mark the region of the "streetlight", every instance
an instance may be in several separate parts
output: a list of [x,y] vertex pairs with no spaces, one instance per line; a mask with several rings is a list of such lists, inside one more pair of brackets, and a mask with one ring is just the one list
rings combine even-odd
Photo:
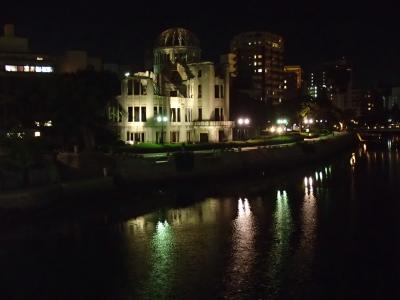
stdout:
[[168,120],[169,119],[165,116],[158,115],[156,119],[158,123],[161,123],[161,132],[160,143],[163,144],[164,144],[164,122],[165,124]]
[[239,128],[238,132],[239,134],[239,138],[244,140],[246,137],[246,126],[247,128],[250,124],[250,119],[248,118],[239,118],[237,121]]

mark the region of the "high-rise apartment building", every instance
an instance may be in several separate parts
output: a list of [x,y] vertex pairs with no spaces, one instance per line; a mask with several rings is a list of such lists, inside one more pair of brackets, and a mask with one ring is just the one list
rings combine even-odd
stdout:
[[283,98],[283,87],[282,87],[284,67],[283,61],[284,45],[283,39],[281,36],[267,32],[245,32],[234,37],[231,42],[230,49],[236,56],[237,75],[234,81],[233,91],[236,97],[243,95],[249,98],[264,104],[279,104]]
[[282,83],[283,93],[283,97],[285,101],[292,101],[301,96],[303,87],[303,72],[301,66],[297,65],[292,65],[288,66],[285,66],[284,68],[283,85]]
[[335,100],[336,95],[341,94],[351,93],[352,83],[352,67],[346,59],[343,58],[333,62],[327,62],[319,65],[313,68],[308,77],[308,92],[311,97],[315,98],[322,97],[326,97],[332,101],[336,101]]

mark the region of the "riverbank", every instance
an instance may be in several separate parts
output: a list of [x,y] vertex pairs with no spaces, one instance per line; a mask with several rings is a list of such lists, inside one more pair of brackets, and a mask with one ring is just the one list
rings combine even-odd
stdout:
[[333,155],[356,143],[356,140],[353,134],[342,133],[325,137],[320,139],[310,139],[303,142],[286,144],[282,145],[239,148],[234,151],[217,151],[197,154],[192,156],[189,155],[181,157],[177,156],[159,157],[145,160],[130,156],[120,156],[116,157],[114,174],[117,184],[128,185],[150,182],[169,182],[178,185],[185,181],[202,180],[208,180],[221,177],[256,173],[263,171],[267,174],[272,170],[276,168],[289,168],[321,160]]
[[272,175],[277,168],[293,168],[297,166],[315,162],[325,159],[349,147],[355,143],[354,135],[349,134],[342,134],[318,140],[311,140],[300,143],[295,143],[270,147],[257,147],[249,149],[242,148],[236,151],[217,151],[210,153],[200,153],[190,156],[189,163],[187,157],[180,161],[176,155],[165,157],[154,157],[147,159],[134,156],[113,156],[113,165],[106,177],[89,178],[65,182],[24,190],[17,190],[0,193],[0,209],[11,210],[17,210],[32,209],[55,204],[79,198],[94,198],[99,195],[103,196],[107,193],[113,193],[122,187],[137,190],[138,184],[153,186],[173,184],[178,190],[182,184],[190,182],[199,184],[203,181],[216,180],[223,178],[242,176],[248,177],[262,173],[266,177]]

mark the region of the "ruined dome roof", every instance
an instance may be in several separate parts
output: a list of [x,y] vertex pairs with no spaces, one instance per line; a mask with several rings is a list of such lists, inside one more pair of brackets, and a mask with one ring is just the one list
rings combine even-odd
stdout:
[[171,28],[162,32],[157,38],[155,46],[158,47],[199,47],[199,41],[197,37],[193,33],[186,29],[182,28]]

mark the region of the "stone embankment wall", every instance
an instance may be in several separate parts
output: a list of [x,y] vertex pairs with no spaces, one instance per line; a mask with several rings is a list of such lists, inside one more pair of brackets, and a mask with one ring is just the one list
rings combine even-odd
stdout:
[[126,156],[116,157],[114,174],[117,184],[119,179],[122,183],[131,182],[139,182],[168,180],[189,179],[200,177],[213,177],[237,174],[259,169],[266,169],[276,167],[289,167],[317,161],[332,156],[355,143],[355,138],[351,135],[342,135],[340,136],[314,142],[306,142],[278,148],[260,148],[256,150],[246,151],[228,151],[194,155],[192,163],[180,165],[179,161],[173,155],[167,158],[155,159],[143,159]]

